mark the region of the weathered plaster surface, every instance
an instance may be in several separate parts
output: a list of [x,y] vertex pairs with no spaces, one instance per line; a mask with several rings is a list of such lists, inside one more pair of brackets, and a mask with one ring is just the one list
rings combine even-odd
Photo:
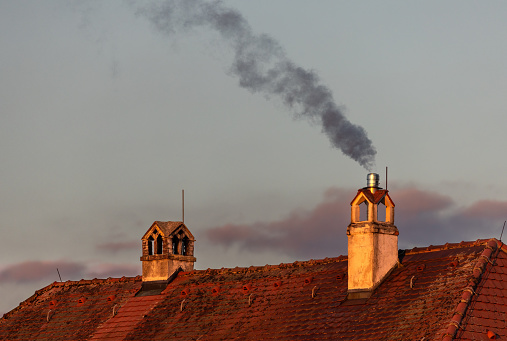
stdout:
[[348,240],[348,286],[349,290],[366,290],[374,288],[398,262],[398,229],[393,225],[385,223],[373,222],[362,222],[350,224],[347,230]]

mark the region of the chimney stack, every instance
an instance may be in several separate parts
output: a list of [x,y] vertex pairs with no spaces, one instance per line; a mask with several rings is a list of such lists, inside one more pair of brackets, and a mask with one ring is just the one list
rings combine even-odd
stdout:
[[159,221],[155,221],[142,238],[142,255],[140,259],[142,262],[142,278],[143,282],[164,282],[169,281],[180,271],[192,271],[196,260],[194,256],[194,246],[195,238],[183,222],[175,221],[163,222]]
[[351,222],[347,229],[348,243],[348,299],[368,298],[379,284],[386,278],[398,262],[398,230],[394,223],[394,204],[387,191],[379,187],[379,175],[371,172],[367,177],[367,187],[358,190],[357,194],[351,203]]

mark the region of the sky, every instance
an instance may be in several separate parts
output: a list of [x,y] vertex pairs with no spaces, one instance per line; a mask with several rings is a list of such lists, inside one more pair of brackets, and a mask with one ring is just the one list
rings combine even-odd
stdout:
[[[500,1],[298,1],[193,1],[176,2],[176,13],[163,6],[174,2],[126,1],[0,0],[0,251],[0,313],[9,311],[40,288],[58,280],[57,267],[64,281],[140,275],[141,237],[154,221],[182,220],[182,189],[185,193],[185,222],[196,238],[196,269],[272,264],[346,255],[346,229],[350,221],[350,202],[370,171],[379,173],[384,188],[388,166],[388,189],[396,206],[395,223],[399,230],[400,249],[501,236],[503,222],[507,219],[507,184],[503,176],[507,163],[503,156],[507,78],[507,3]],[[248,68],[257,68],[263,78],[252,77]],[[331,120],[340,126],[322,126]]]

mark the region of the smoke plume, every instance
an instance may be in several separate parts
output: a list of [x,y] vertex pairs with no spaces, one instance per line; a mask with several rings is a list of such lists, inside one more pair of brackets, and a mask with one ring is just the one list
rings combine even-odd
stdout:
[[290,60],[278,42],[264,34],[254,34],[246,19],[237,11],[226,7],[219,1],[206,2],[202,0],[167,0],[137,9],[139,14],[149,19],[157,30],[167,35],[189,31],[195,28],[205,28],[217,32],[234,50],[234,60],[231,67],[231,73],[238,77],[240,86],[254,93],[260,93],[269,98],[279,99],[297,116],[305,117],[312,122],[317,122],[322,125],[322,130],[328,137],[332,145],[369,170],[374,166],[376,151],[363,128],[353,124],[348,120],[335,102],[329,88],[322,85],[316,73],[296,65]]

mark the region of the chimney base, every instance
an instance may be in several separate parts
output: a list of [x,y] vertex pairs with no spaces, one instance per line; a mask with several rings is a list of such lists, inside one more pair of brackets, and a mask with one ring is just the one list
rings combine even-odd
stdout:
[[347,295],[347,300],[363,299],[367,299],[370,298],[373,292],[373,290],[359,290],[357,291],[349,291]]

